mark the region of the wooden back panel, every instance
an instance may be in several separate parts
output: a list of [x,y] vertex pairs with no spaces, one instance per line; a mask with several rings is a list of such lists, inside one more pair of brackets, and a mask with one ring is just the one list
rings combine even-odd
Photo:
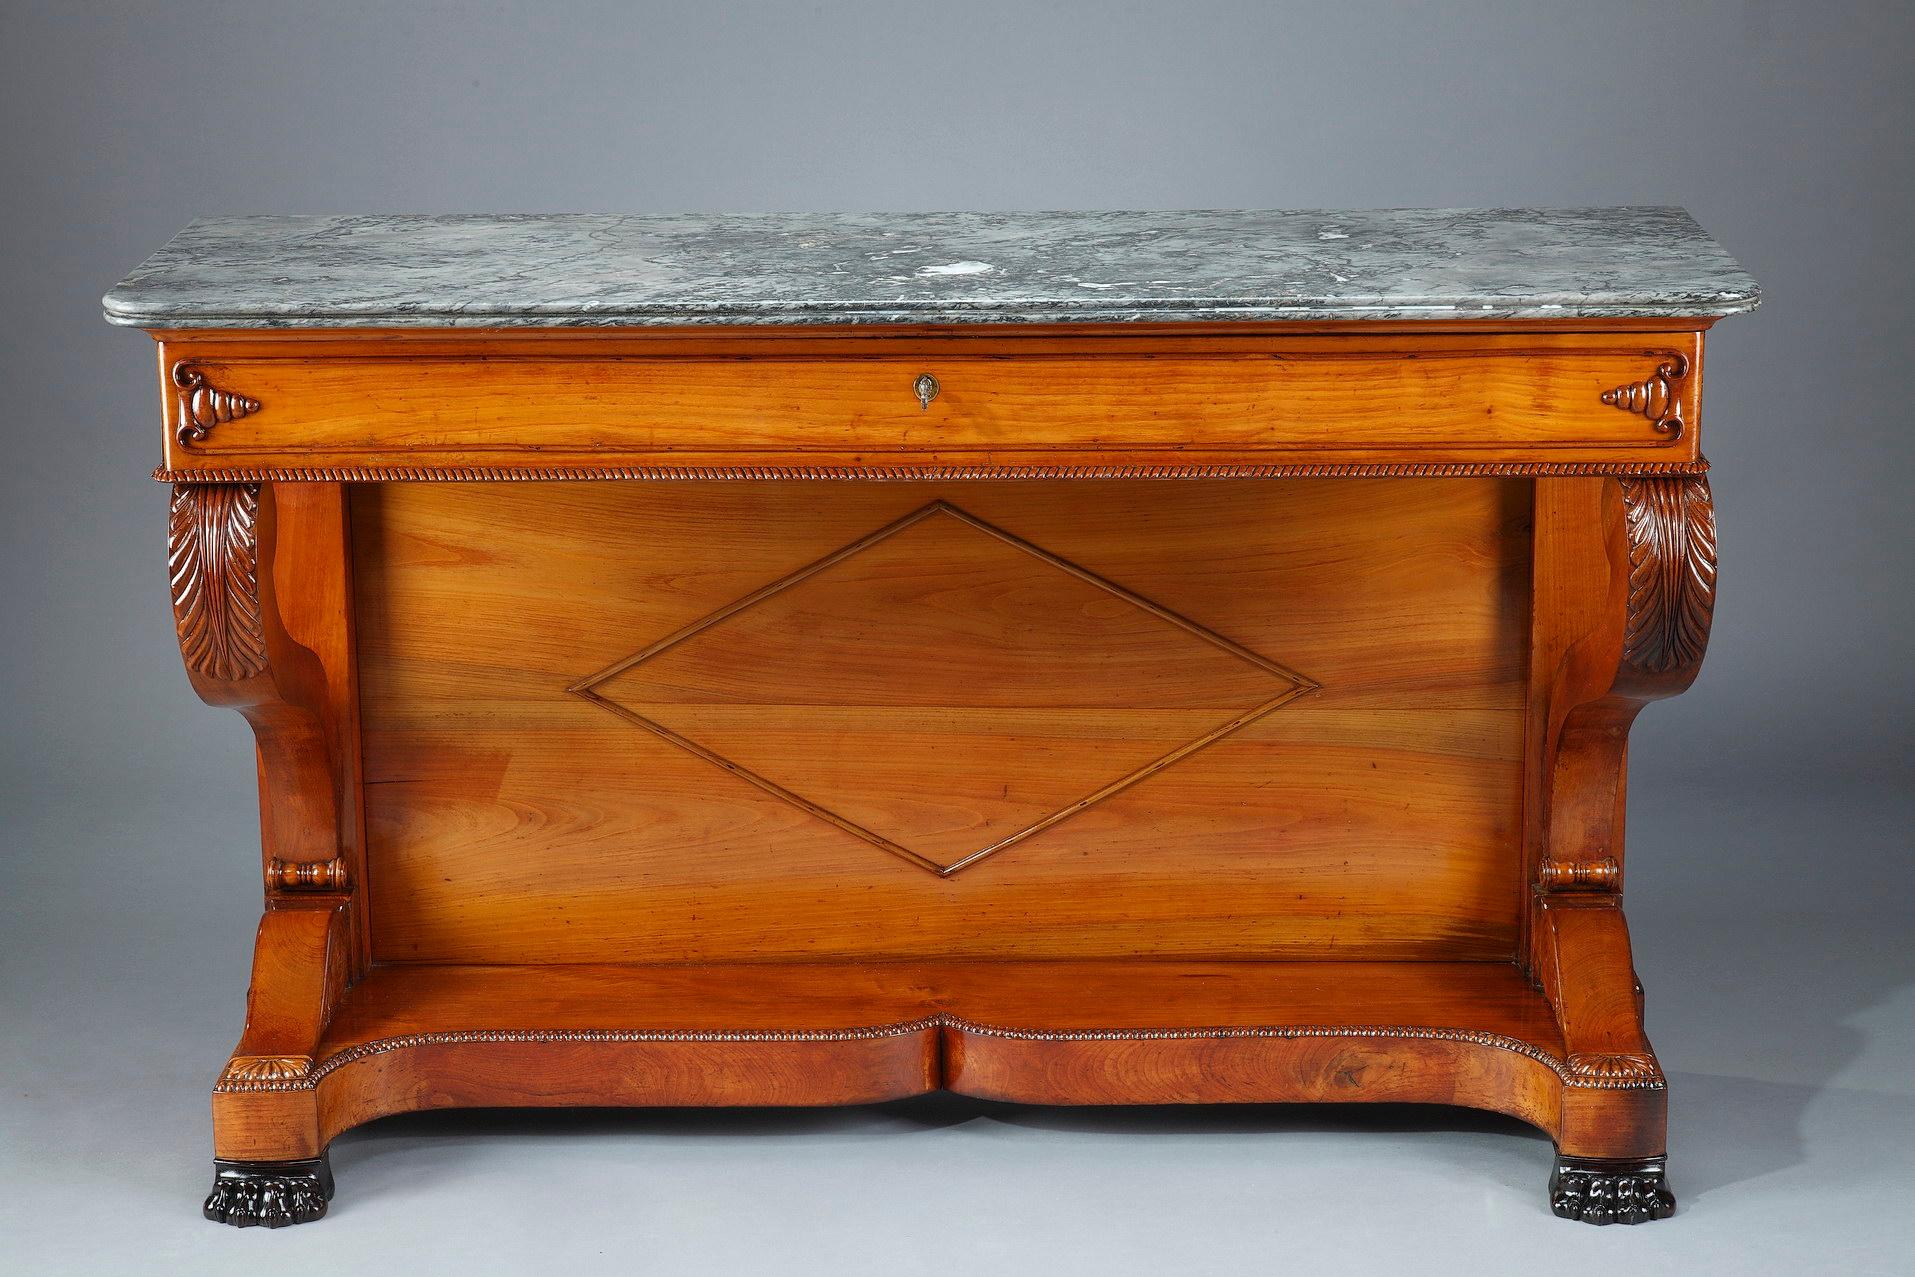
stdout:
[[1521,480],[1288,480],[1238,483],[666,484],[367,485],[353,491],[373,952],[385,961],[578,962],[834,957],[1167,955],[1509,958],[1518,944],[1529,483]]

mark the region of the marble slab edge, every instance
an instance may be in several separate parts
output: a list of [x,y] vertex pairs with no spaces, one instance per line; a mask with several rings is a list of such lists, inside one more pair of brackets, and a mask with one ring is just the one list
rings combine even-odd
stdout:
[[102,299],[110,322],[147,328],[584,328],[692,326],[1071,324],[1714,318],[1751,309],[1760,296],[1752,279],[1682,208],[1226,210],[1009,213],[669,215],[393,215],[212,217],[195,220]]
[[710,310],[675,305],[667,310],[593,313],[570,310],[545,316],[520,310],[509,313],[430,311],[357,315],[297,313],[285,315],[144,313],[134,308],[106,308],[106,319],[117,326],[166,330],[614,328],[651,328],[697,326],[762,326],[766,327],[1121,324],[1473,320],[1508,321],[1633,319],[1715,319],[1755,309],[1756,301],[1724,298],[1701,304],[1673,304],[1668,306],[1568,304],[1511,307],[1485,306],[1272,307],[1182,306],[1143,309],[954,307],[948,304],[925,308],[841,309],[818,308]]

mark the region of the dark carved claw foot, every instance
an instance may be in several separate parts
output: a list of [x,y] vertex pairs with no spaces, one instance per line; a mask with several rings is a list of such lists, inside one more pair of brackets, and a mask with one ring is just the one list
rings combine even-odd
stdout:
[[272,1228],[322,1219],[335,1188],[327,1157],[281,1162],[246,1162],[215,1159],[215,1182],[202,1210],[207,1219],[239,1227],[262,1226]]
[[1615,1223],[1634,1224],[1670,1217],[1677,1203],[1665,1183],[1665,1158],[1617,1160],[1559,1156],[1550,1181],[1550,1205],[1555,1216],[1600,1225]]

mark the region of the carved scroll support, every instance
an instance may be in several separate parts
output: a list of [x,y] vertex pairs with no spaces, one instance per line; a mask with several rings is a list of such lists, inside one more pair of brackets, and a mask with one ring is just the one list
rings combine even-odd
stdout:
[[300,865],[325,865],[341,856],[340,796],[325,719],[326,675],[315,655],[286,633],[271,572],[278,540],[272,493],[255,484],[175,486],[171,499],[168,532],[171,596],[177,635],[189,678],[203,701],[239,710],[254,729],[264,783],[262,822],[267,858]]
[[1548,695],[1542,757],[1546,771],[1542,799],[1543,837],[1536,884],[1541,890],[1621,890],[1623,788],[1628,730],[1644,704],[1684,691],[1696,678],[1706,649],[1716,593],[1717,553],[1714,515],[1707,478],[1698,476],[1627,478],[1575,497],[1598,505],[1582,525],[1605,528],[1606,544],[1589,548],[1583,573],[1591,628],[1565,647]]
[[1646,1035],[1621,895],[1624,878],[1624,789],[1629,728],[1644,704],[1683,691],[1696,677],[1706,646],[1716,586],[1716,537],[1707,479],[1686,475],[1597,480],[1539,480],[1536,501],[1529,814],[1533,903],[1528,922],[1530,966],[1555,1011],[1568,1062],[1558,1133],[1559,1152],[1570,1161],[1650,1159],[1665,1153],[1666,1099],[1663,1076]]

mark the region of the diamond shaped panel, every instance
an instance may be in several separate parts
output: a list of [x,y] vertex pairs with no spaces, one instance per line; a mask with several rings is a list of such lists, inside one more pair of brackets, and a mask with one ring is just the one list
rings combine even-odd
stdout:
[[1028,839],[1213,744],[1316,686],[1311,680],[982,520],[939,500],[657,641],[570,689],[630,723],[892,854],[945,877]]

